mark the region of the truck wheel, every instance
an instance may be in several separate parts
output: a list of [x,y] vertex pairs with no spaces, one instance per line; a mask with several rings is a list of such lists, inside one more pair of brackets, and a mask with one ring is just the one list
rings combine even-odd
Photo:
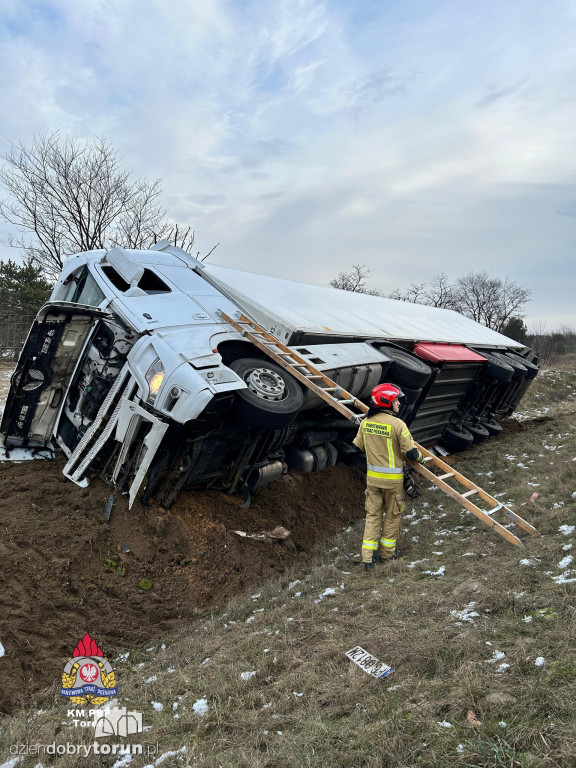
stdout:
[[498,422],[493,419],[488,420],[480,422],[485,427],[488,432],[490,436],[495,436],[500,435],[503,429],[502,426]]
[[486,427],[481,424],[474,425],[470,424],[466,424],[466,428],[471,434],[473,438],[475,443],[483,442],[490,437],[490,434]]
[[488,377],[501,381],[508,382],[512,379],[514,372],[512,366],[505,361],[499,360],[492,354],[484,352],[480,352],[481,355],[487,359],[482,369],[482,373]]
[[512,378],[516,380],[522,380],[527,377],[527,367],[523,364],[499,352],[494,352],[490,354],[499,362],[511,366],[513,370],[513,374]]
[[527,369],[526,378],[531,379],[535,378],[538,374],[539,370],[538,366],[526,359],[514,353],[506,352],[505,357],[520,364]]
[[472,446],[474,439],[471,433],[464,427],[454,425],[446,427],[441,439],[446,442],[452,448],[457,451],[466,449]]
[[229,366],[247,385],[246,389],[238,390],[235,394],[234,411],[239,420],[246,424],[263,429],[279,429],[288,425],[293,421],[303,405],[303,393],[296,380],[280,367],[269,361],[255,358],[242,358],[232,362]]
[[392,359],[392,364],[386,374],[386,380],[396,384],[401,387],[403,385],[415,389],[421,389],[431,376],[431,371],[430,367],[417,357],[403,350],[397,349],[393,347],[382,346],[379,350]]

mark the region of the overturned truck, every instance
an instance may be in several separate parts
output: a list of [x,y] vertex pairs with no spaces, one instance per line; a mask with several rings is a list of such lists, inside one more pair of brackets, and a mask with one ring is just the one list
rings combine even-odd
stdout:
[[67,458],[63,474],[81,486],[97,475],[134,499],[140,494],[144,503],[152,497],[169,507],[179,490],[207,487],[245,495],[291,470],[312,471],[358,459],[358,450],[350,444],[357,428],[304,386],[222,318],[244,314],[361,401],[367,402],[372,388],[385,380],[399,385],[405,394],[400,416],[407,422],[416,441],[441,453],[462,450],[501,432],[500,418],[511,415],[538,370],[537,360],[526,347],[452,311],[278,279],[204,263],[164,241],[147,251],[117,248],[80,253],[67,259],[49,300],[36,317],[13,376],[0,430],[5,457],[45,455],[61,450]]

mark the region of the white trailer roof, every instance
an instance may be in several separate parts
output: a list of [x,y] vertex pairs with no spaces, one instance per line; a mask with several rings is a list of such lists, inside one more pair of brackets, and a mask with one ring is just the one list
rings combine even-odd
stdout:
[[374,337],[406,341],[431,341],[493,347],[523,347],[523,345],[453,311],[321,286],[281,279],[210,264],[202,264],[208,277],[258,322],[278,337],[287,339],[295,331],[328,336]]

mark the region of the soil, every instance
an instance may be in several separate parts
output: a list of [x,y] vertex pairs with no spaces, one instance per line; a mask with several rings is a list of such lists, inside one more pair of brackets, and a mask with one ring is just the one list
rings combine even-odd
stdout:
[[[212,491],[181,492],[169,512],[153,504],[147,508],[137,503],[129,511],[125,497],[118,497],[108,523],[104,514],[110,489],[97,479],[87,489],[79,488],[61,474],[63,459],[0,464],[0,638],[6,653],[0,660],[0,712],[9,713],[20,705],[26,705],[35,693],[59,680],[64,664],[81,638],[89,631],[110,659],[124,649],[190,625],[207,609],[226,603],[229,598],[308,559],[319,542],[362,516],[364,479],[361,471],[342,466],[311,474],[291,474],[258,491],[249,509],[243,508],[241,499]],[[292,534],[285,540],[256,540],[239,536],[235,531],[254,532],[269,531],[281,525]]]

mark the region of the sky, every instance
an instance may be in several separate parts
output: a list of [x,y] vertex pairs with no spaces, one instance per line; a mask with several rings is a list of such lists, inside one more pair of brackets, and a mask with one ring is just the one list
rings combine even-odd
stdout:
[[[485,0],[481,3],[458,0],[333,0],[246,0],[0,0],[0,151],[6,152],[11,142],[29,144],[35,134],[58,131],[77,140],[109,139],[135,177],[163,179],[163,202],[172,220],[193,226],[201,255],[220,243],[209,258],[212,263],[322,285],[357,263],[371,270],[370,287],[387,292],[430,280],[441,271],[454,278],[479,269],[517,282],[532,293],[525,320],[530,330],[576,327],[576,0]],[[7,225],[0,223],[0,237],[8,233]],[[2,258],[16,255],[2,247]]]

